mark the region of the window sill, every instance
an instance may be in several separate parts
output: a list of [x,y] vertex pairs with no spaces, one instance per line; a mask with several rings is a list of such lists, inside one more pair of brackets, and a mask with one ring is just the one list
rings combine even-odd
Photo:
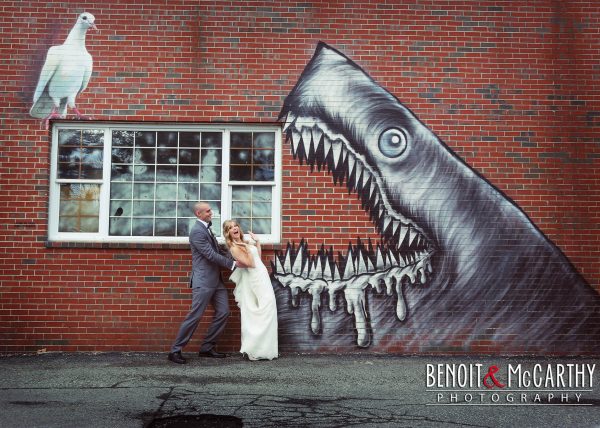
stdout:
[[[190,246],[189,243],[128,243],[106,242],[76,242],[54,241],[45,241],[45,248],[78,248],[101,249],[111,250],[112,249],[128,249],[151,250],[189,250]],[[282,249],[280,244],[265,243],[261,245],[262,250],[273,251]]]

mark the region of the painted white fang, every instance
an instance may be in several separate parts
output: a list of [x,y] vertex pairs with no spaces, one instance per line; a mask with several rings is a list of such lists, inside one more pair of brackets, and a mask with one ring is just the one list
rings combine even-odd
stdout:
[[[316,145],[323,137],[323,132],[319,127],[315,125],[312,129],[313,139]],[[322,139],[324,140],[328,139],[326,138]]]
[[276,272],[281,273],[286,273],[286,272],[279,258],[280,257],[275,257],[275,268]]
[[312,145],[312,132],[310,128],[303,127],[301,131],[302,138],[307,158],[310,152],[310,148]]
[[355,173],[355,185],[354,187],[359,191],[363,189],[363,181],[365,180],[362,180],[363,170],[362,164],[358,161],[356,162]]
[[386,264],[385,259],[380,249],[380,247],[377,247],[376,256],[376,270],[382,270],[385,268]]
[[356,162],[355,158],[353,154],[349,152],[347,157],[348,159],[348,177],[350,177],[354,171],[355,163]]
[[412,245],[419,236],[419,235],[411,226],[410,230],[409,245]]
[[300,276],[303,274],[303,258],[304,256],[303,247],[300,247],[295,259],[291,270],[295,275]]
[[301,139],[301,135],[294,129],[291,134],[293,147],[293,154],[296,156],[298,153],[298,149]]
[[353,254],[350,252],[347,256],[347,260],[344,273],[343,278],[350,278],[354,275],[355,271],[354,266]]
[[293,113],[289,112],[286,117],[285,124],[283,129],[284,133],[291,125],[293,125],[296,120],[296,116]]
[[394,235],[397,236],[397,245],[400,246],[403,242],[408,231],[409,227],[405,226],[406,225],[401,225],[400,230],[398,235]]
[[369,272],[367,267],[363,256],[360,250],[357,255],[356,272],[357,276],[358,275]]
[[312,280],[317,279],[322,277],[323,271],[320,260],[320,257],[316,257],[315,261],[312,263],[311,268],[309,274],[309,278],[314,279]]
[[[323,140],[324,150],[324,158],[325,160],[328,156],[332,148],[332,145],[331,140],[328,139],[327,136],[324,136]],[[313,132],[313,134],[313,139],[315,136]]]
[[342,150],[343,144],[342,142],[338,140],[339,141],[332,141],[331,144],[331,149],[333,152],[333,159],[334,167],[337,171],[338,165],[338,163],[342,155]]
[[292,268],[290,259],[291,255],[290,256],[291,251],[288,246],[288,250],[286,253],[285,259],[283,267],[284,268],[283,271],[287,273],[287,272],[291,272]]

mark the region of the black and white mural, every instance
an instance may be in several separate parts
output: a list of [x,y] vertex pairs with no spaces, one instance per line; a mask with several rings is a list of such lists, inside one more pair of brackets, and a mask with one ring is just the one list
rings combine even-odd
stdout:
[[277,293],[281,344],[297,344],[296,350],[319,351],[355,343],[358,347],[382,350],[399,348],[417,351],[467,350],[475,343],[489,343],[508,352],[550,351],[571,353],[600,351],[600,295],[582,278],[562,252],[541,232],[515,203],[467,165],[393,95],[379,85],[351,59],[322,42],[285,101],[280,117],[285,123],[284,131],[297,160],[330,172],[335,183],[346,185],[357,197],[381,236],[379,243],[352,238],[346,254],[336,254],[324,248],[310,255],[307,242],[288,243],[287,249],[276,255],[272,263],[273,279]]

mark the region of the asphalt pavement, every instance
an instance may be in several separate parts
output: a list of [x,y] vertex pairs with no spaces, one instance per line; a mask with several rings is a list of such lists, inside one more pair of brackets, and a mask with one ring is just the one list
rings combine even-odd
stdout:
[[45,353],[37,355],[0,355],[0,427],[146,427],[150,428],[189,427],[492,427],[600,427],[600,358],[578,358],[443,356],[405,356],[362,354],[330,355],[309,355],[289,354],[272,361],[248,362],[238,354],[222,359],[199,358],[195,353],[184,353],[189,364],[179,365],[167,361],[165,353]]

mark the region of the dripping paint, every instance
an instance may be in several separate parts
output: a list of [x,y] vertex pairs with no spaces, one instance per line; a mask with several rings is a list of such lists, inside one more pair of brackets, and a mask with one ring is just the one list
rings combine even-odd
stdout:
[[482,343],[491,343],[506,352],[600,352],[600,296],[580,275],[560,250],[539,230],[515,203],[472,169],[393,95],[379,85],[352,60],[328,45],[321,43],[285,101],[280,117],[285,123],[283,130],[297,160],[330,172],[335,183],[344,184],[358,197],[381,236],[380,242],[350,242],[345,256],[322,247],[315,255],[308,252],[308,242],[290,243],[272,262],[273,280],[277,289],[280,331],[284,343],[295,343],[295,349],[316,351],[350,344],[375,350],[408,349],[416,351],[467,350]]

